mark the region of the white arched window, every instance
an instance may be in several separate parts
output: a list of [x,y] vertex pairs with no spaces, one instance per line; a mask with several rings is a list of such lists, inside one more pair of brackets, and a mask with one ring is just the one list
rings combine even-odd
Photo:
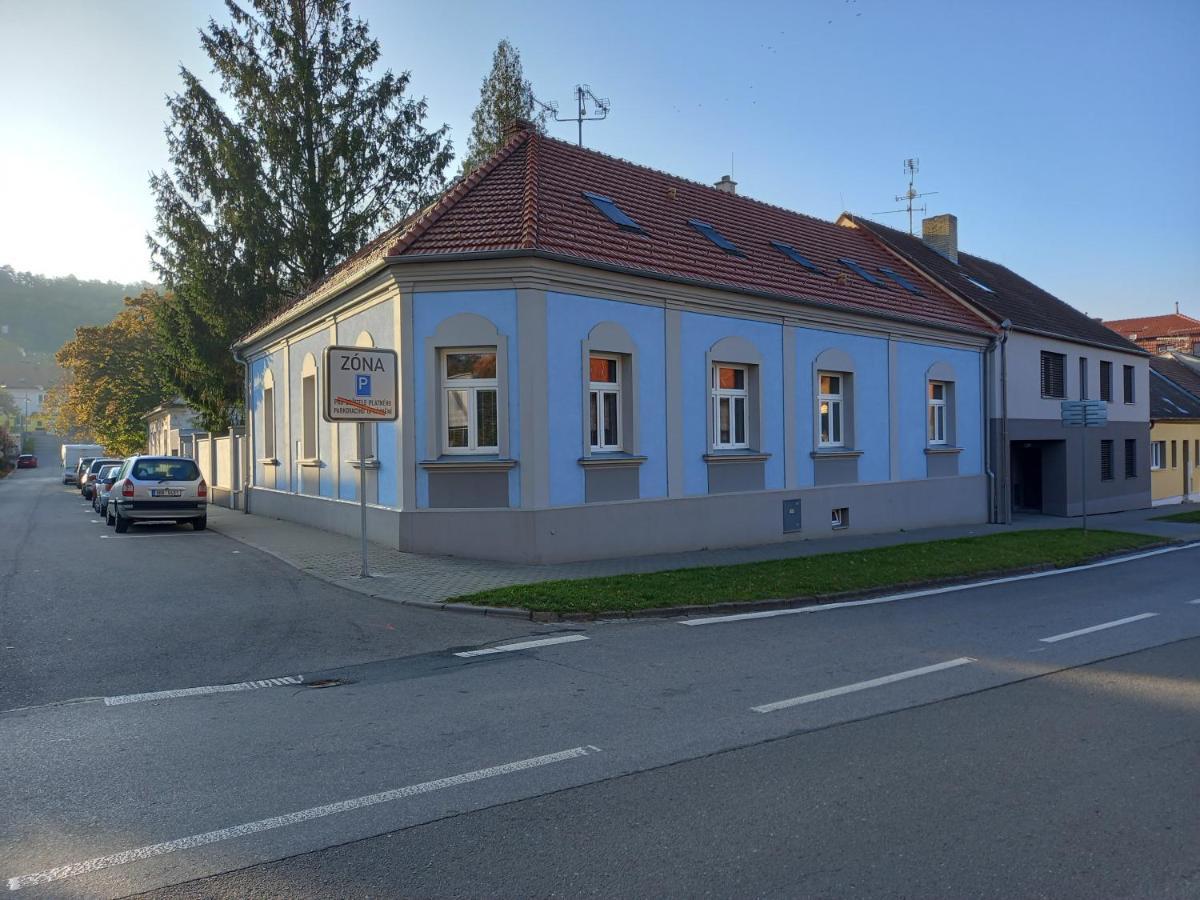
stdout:
[[301,446],[300,453],[301,461],[314,461],[319,458],[318,443],[318,423],[320,415],[318,387],[317,383],[318,371],[315,358],[311,352],[304,356],[301,372]]
[[263,376],[263,388],[261,414],[262,441],[261,458],[269,460],[273,460],[276,456],[275,435],[275,398],[274,379],[271,370],[267,369]]

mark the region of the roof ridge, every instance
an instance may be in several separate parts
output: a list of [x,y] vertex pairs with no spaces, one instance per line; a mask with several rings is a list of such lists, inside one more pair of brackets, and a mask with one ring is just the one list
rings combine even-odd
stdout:
[[530,130],[523,130],[514,134],[490,157],[470,173],[462,178],[435,203],[428,208],[409,228],[402,233],[397,243],[388,250],[387,256],[397,256],[410,246],[477,185],[493,171],[521,145],[528,140],[531,134]]
[[791,216],[797,216],[825,226],[835,226],[837,222],[768,202],[745,194],[731,193],[718,189],[714,186],[597,150],[585,147],[543,134],[539,134],[540,140],[553,142],[571,151],[586,154],[656,175],[672,181],[695,187],[725,200],[739,201]]
[[521,216],[521,233],[520,244],[523,249],[533,249],[537,247],[538,239],[540,189],[539,148],[540,134],[536,131],[530,131],[526,153]]

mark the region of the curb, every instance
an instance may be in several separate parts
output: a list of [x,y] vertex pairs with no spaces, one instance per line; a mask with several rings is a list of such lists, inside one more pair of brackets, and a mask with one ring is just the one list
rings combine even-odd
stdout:
[[[744,601],[726,601],[709,604],[700,604],[619,611],[560,613],[548,611],[528,611],[521,608],[521,618],[528,616],[534,622],[581,622],[652,618],[685,618],[690,616],[765,611],[813,606],[885,596],[895,593],[941,587],[964,586],[999,578],[1082,566],[1169,546],[1191,544],[1192,540],[1161,538],[1138,549],[1099,554],[1082,559],[1067,566],[1058,566],[1046,563],[1028,566],[975,573],[968,577],[952,577],[919,581],[900,582],[874,589],[797,597]],[[446,603],[443,608],[454,609],[470,605]],[[491,611],[494,607],[480,607]]]

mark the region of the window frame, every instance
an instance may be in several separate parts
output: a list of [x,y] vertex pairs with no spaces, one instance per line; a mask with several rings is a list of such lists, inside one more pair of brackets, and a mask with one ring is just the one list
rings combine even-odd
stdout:
[[[1060,400],[1067,398],[1066,368],[1066,354],[1048,350],[1040,350],[1040,389],[1042,398]],[[1057,377],[1059,384],[1059,393],[1051,393],[1055,386],[1052,378],[1047,375],[1047,365],[1057,360]]]
[[1107,403],[1113,403],[1113,365],[1111,361],[1105,360],[1101,360],[1099,369],[1100,377],[1100,394],[1099,399]]
[[[817,425],[816,441],[818,449],[843,449],[847,447],[845,420],[847,373],[829,370],[818,370],[816,386],[816,403]],[[836,429],[838,440],[824,440],[822,436],[821,421],[824,414],[821,409],[822,403],[830,403],[828,434],[832,437]],[[838,393],[827,393],[822,390],[822,380],[827,377],[838,378]]]
[[1137,438],[1127,438],[1125,441],[1125,479],[1131,479],[1136,478],[1138,473],[1137,456]]
[[[751,418],[750,414],[751,392],[751,366],[744,363],[735,363],[713,360],[710,365],[710,395],[712,422],[712,431],[710,437],[710,448],[714,451],[747,450],[751,448]],[[719,386],[719,373],[722,368],[742,372],[742,388],[723,388]],[[720,409],[722,400],[728,401],[729,411],[729,433],[730,439],[727,443],[720,440],[721,426]],[[736,441],[738,431],[736,414],[737,400],[741,400],[741,428],[744,440]]]
[[1166,440],[1155,440],[1151,442],[1151,471],[1160,471],[1165,469],[1166,455]]
[[[314,461],[319,459],[319,428],[318,423],[320,412],[319,408],[320,400],[318,373],[315,366],[311,372],[301,372],[301,415],[300,462]],[[311,398],[308,392],[308,384],[311,379]]]
[[[609,453],[624,452],[624,433],[622,360],[620,354],[597,352],[588,353],[588,404],[585,411],[586,425],[589,435],[588,447],[591,453]],[[605,428],[607,417],[603,397],[610,394],[615,397],[616,437],[615,444],[604,443]],[[613,362],[614,382],[596,382],[591,379],[591,362],[594,358]],[[591,439],[591,415],[594,407],[596,414],[596,440]]]
[[1114,440],[1110,439],[1103,439],[1100,443],[1100,482],[1115,481],[1115,469],[1113,456],[1115,452]]
[[263,388],[262,421],[263,453],[261,458],[268,459],[276,459],[275,400],[275,389],[273,384]]
[[1134,366],[1130,365],[1123,365],[1123,402],[1127,405],[1132,405],[1136,403],[1136,371]]
[[[928,379],[927,384],[927,445],[932,446],[945,446],[949,444],[949,398],[951,390],[949,383],[938,379]],[[942,395],[940,399],[934,398],[933,391],[935,386],[942,388]],[[935,434],[940,423],[940,437]],[[940,412],[940,422],[936,414]]]
[[[450,346],[439,347],[437,366],[440,393],[441,431],[439,441],[442,454],[460,456],[498,455],[500,448],[500,352],[498,346],[479,345],[466,347]],[[456,380],[451,383],[447,373],[448,356],[465,353],[493,354],[497,373],[490,379],[470,378]],[[467,447],[450,447],[450,413],[449,398],[451,391],[467,391],[469,399],[467,406]],[[495,417],[494,428],[496,444],[479,445],[478,394],[490,390],[495,396],[494,409]]]

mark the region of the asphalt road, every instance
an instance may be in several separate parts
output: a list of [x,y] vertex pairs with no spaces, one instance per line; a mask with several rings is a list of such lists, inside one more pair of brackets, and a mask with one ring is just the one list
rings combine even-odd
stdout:
[[[0,553],[0,631],[3,635],[0,716],[0,874],[19,897],[112,897],[172,886],[182,896],[781,895],[800,896],[1197,896],[1200,720],[1200,548],[1177,549],[1115,564],[901,600],[747,619],[631,621],[569,631],[388,605],[315,582],[223,537],[170,528],[107,540],[70,493],[43,478],[0,482],[0,510],[25,502],[27,528]],[[95,588],[54,558],[63,540],[105,556],[105,571],[124,574]],[[303,683],[270,682],[228,691],[213,686],[285,675],[304,675]],[[527,640],[556,641],[510,652],[457,655]],[[197,687],[198,695],[117,696]],[[13,682],[26,702],[9,701]],[[147,578],[123,577],[139,565]]]

